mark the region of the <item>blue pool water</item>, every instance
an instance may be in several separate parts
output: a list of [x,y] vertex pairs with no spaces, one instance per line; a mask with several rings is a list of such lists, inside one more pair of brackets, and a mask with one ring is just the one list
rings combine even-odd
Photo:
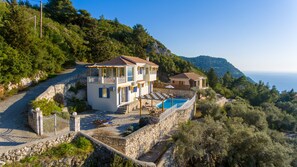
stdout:
[[[167,109],[175,105],[176,104],[177,104],[177,108],[181,107],[187,100],[188,99],[179,99],[173,98],[171,99],[172,98],[165,100],[164,103],[164,108]],[[158,109],[159,108],[162,108],[162,102],[156,105]]]

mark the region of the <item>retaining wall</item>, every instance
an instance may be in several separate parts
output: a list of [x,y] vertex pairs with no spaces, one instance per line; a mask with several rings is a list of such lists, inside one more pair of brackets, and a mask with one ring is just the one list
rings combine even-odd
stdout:
[[76,134],[77,133],[69,132],[61,135],[47,138],[31,142],[13,147],[11,149],[1,150],[0,151],[0,161],[7,163],[9,163],[19,161],[27,156],[31,156],[35,154],[40,154],[49,149],[62,143],[67,143],[73,140]]
[[154,92],[159,92],[169,94],[173,94],[173,95],[178,97],[179,96],[190,98],[194,96],[195,94],[196,93],[190,90],[181,90],[177,89],[163,88],[154,88]]
[[176,109],[176,110],[163,119],[158,123],[154,125],[148,125],[140,129],[125,137],[98,136],[94,136],[99,140],[107,144],[120,151],[126,155],[132,158],[137,158],[150,150],[160,139],[166,135],[175,127],[179,124],[187,121],[191,119],[194,115],[196,107],[195,106],[195,102],[196,96],[194,96],[184,107]]
[[68,133],[65,133],[61,135],[43,139],[36,141],[17,146],[7,150],[0,150],[0,166],[5,164],[19,161],[25,157],[43,153],[44,152],[51,148],[59,145],[63,143],[68,143],[77,137],[81,136],[85,137],[92,142],[94,148],[94,152],[88,155],[86,159],[81,157],[81,158],[75,156],[73,157],[67,157],[57,160],[45,161],[43,165],[46,166],[89,166],[107,166],[109,167],[112,162],[115,155],[119,156],[125,161],[129,160],[138,166],[147,167],[157,167],[154,163],[149,162],[145,162],[134,159],[127,156],[107,145],[81,132],[72,132]]

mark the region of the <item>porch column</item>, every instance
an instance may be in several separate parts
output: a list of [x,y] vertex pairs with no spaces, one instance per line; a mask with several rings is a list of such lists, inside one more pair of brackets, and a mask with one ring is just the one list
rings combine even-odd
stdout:
[[140,104],[140,118],[142,115],[142,100],[140,96],[139,100]]

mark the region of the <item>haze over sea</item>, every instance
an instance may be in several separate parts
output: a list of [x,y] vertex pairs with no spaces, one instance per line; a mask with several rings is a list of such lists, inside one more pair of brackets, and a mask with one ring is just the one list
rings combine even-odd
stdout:
[[278,90],[281,91],[286,90],[291,91],[289,90],[294,89],[294,91],[297,91],[297,72],[293,73],[277,72],[244,72],[245,74],[256,82],[262,81],[266,84],[268,82],[270,87],[272,87],[274,84]]

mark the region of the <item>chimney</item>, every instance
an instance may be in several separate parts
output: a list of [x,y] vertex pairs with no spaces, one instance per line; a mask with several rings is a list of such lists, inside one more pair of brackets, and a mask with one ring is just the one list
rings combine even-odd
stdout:
[[146,57],[146,60],[149,61],[149,57]]

